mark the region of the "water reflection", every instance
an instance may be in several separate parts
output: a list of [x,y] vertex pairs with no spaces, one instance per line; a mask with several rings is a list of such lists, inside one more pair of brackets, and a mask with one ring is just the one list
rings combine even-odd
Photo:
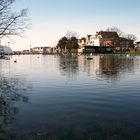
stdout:
[[31,86],[27,86],[26,80],[22,78],[18,78],[14,77],[15,78],[10,77],[10,75],[4,76],[0,73],[0,139],[5,138],[7,138],[9,135],[9,133],[7,133],[8,127],[11,125],[9,124],[13,124],[15,119],[16,119],[16,115],[19,111],[19,107],[16,104],[16,102],[21,102],[28,103],[29,101],[28,91],[29,87],[31,90]]
[[[13,108],[9,106],[13,105],[12,102],[15,101],[22,101],[27,103],[29,100],[29,98],[27,92],[28,88],[32,88],[31,87],[27,87],[26,82],[25,84],[25,80],[21,79],[12,78],[0,77],[0,105],[1,111],[0,109],[1,115],[3,111],[4,112],[12,112],[14,111],[4,111],[5,109],[10,110],[15,110],[14,112],[19,112],[17,111],[18,109],[14,107]],[[7,115],[2,115],[4,116],[5,116]],[[17,113],[13,113],[15,114]]]
[[[140,97],[139,93],[140,89],[139,85],[140,65],[140,58],[135,57],[115,56],[92,56],[93,60],[88,60],[86,56],[71,57],[48,55],[46,56],[22,56],[18,57],[18,63],[9,65],[0,66],[0,137],[1,139],[1,134],[5,132],[7,126],[9,126],[10,135],[15,133],[14,140],[46,139],[59,140],[57,139],[68,140],[78,140],[76,139],[84,140],[88,139],[107,140],[116,139],[121,140],[124,136],[124,140],[133,139],[134,134],[140,139],[139,131],[140,113]],[[114,80],[124,79],[116,83],[114,85]],[[33,88],[31,90],[28,84],[31,84]],[[112,84],[108,83],[111,78]],[[29,101],[29,92],[31,93]],[[130,79],[126,78],[130,76]],[[70,80],[67,82],[67,78]],[[24,104],[30,102],[30,104]]]
[[71,57],[63,56],[60,57],[60,69],[63,75],[67,76],[67,78],[72,79],[76,78],[78,75],[78,74],[80,71],[85,72],[90,76],[92,75],[96,75],[96,77],[105,78],[103,79],[110,80],[118,80],[125,75],[123,74],[126,73],[134,73],[134,72],[139,66],[139,59],[137,59],[134,57],[119,56],[103,55],[104,56],[101,55],[97,56],[92,56],[93,59],[89,60],[88,58],[87,60],[87,56]]
[[78,74],[78,57],[76,56],[60,56],[60,65],[59,63],[61,74],[64,75],[69,79],[76,79]]

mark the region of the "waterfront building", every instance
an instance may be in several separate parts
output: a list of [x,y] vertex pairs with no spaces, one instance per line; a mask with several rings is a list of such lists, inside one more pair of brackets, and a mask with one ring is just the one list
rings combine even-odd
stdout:
[[33,47],[35,48],[31,48],[30,52],[33,54],[53,54],[55,51],[55,49],[51,47]]
[[36,54],[42,54],[44,50],[44,47],[33,47],[35,48],[31,48],[31,53]]
[[[102,50],[109,51],[109,52],[113,50],[114,52],[119,51],[128,51],[132,48],[134,48],[134,45],[133,40],[127,39],[128,38],[123,38],[118,36],[117,32],[103,31],[99,31],[98,33],[97,31],[95,35],[88,35],[87,34],[86,39],[80,39],[79,44],[80,47],[78,48],[87,48],[91,50],[93,46],[93,50],[91,51],[96,50],[95,52],[99,51],[97,50]],[[101,49],[102,46],[103,49]],[[99,46],[100,48],[98,48]],[[104,47],[106,48],[103,48]]]
[[30,54],[30,50],[24,50],[23,49],[22,54]]
[[140,41],[139,41],[137,42],[136,43],[136,47],[140,48]]
[[140,52],[140,41],[139,41],[135,43],[135,51]]
[[78,47],[78,51],[79,55],[81,53],[83,53],[84,47],[85,45],[86,47],[86,38],[84,37],[78,40],[79,49]]

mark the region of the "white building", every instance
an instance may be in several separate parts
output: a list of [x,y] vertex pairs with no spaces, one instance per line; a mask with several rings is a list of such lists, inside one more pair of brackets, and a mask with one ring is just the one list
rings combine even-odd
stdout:
[[138,42],[136,42],[136,47],[140,48],[140,41]]
[[35,48],[31,48],[30,52],[31,50],[31,53],[35,53],[42,54],[44,50],[44,47],[33,47]]
[[31,50],[31,53],[38,54],[50,54],[55,53],[55,48],[49,47],[33,47],[35,48],[31,48],[30,52]]
[[87,35],[86,38],[83,38],[79,40],[79,44],[80,48],[84,47],[85,46],[100,46],[100,37],[98,37],[94,35]]
[[89,45],[94,46],[100,46],[100,39],[92,35],[91,37],[90,35],[90,40]]

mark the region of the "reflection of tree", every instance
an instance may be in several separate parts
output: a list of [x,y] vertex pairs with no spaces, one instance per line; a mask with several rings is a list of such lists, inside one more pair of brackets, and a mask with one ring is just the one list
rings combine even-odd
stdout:
[[0,139],[1,137],[1,132],[4,128],[6,126],[12,123],[15,118],[15,116],[19,111],[18,107],[16,107],[14,103],[17,101],[19,101],[28,102],[29,98],[28,100],[27,90],[29,87],[28,88],[24,79],[12,78],[8,78],[0,76]]
[[78,71],[78,58],[77,57],[69,56],[60,56],[60,69],[62,73],[62,75],[65,75],[69,78],[73,78],[71,79],[76,78]]

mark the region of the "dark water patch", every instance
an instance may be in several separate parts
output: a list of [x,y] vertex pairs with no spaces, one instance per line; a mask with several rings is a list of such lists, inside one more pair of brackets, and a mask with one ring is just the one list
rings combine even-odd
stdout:
[[28,56],[17,56],[17,64],[14,63],[12,58],[7,62],[0,60],[0,139],[15,140],[33,140],[31,139],[40,140],[84,140],[140,140],[139,130],[140,132],[140,88],[139,84],[140,74],[140,57],[110,56],[93,56],[93,61],[88,61],[84,56],[74,57],[64,57],[55,55],[43,56],[32,55]]

